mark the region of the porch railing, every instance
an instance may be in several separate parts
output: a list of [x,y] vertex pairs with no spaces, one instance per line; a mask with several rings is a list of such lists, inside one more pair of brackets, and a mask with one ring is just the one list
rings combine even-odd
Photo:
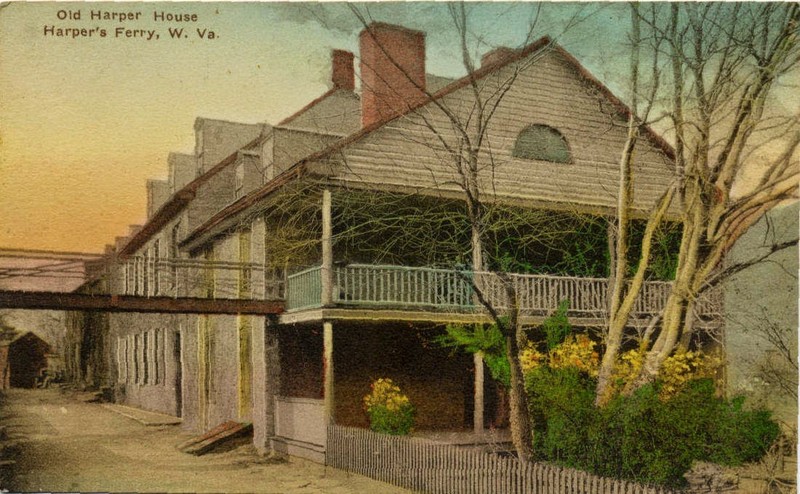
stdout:
[[[496,309],[507,309],[509,304],[502,281],[494,273],[460,271],[429,268],[381,265],[353,264],[346,266],[333,268],[331,301],[335,304],[346,305],[396,307],[424,307],[464,311],[482,309],[475,298],[474,287],[478,287]],[[510,278],[515,285],[520,311],[531,313],[549,313],[555,310],[561,301],[568,299],[571,313],[588,317],[601,317],[606,313],[608,305],[608,279],[594,278],[512,274]],[[321,306],[322,267],[313,267],[287,277],[287,310]],[[645,283],[634,305],[632,316],[642,316],[658,312],[665,306],[672,284],[668,282],[653,281]],[[696,312],[703,315],[718,314],[718,293],[703,294],[697,305]]]
[[334,268],[332,301],[365,305],[377,304],[382,305],[434,306],[443,307],[469,307],[473,305],[471,284],[464,278],[464,274],[451,270],[380,265],[356,265]]
[[286,304],[287,310],[293,310],[317,307],[321,306],[322,294],[322,287],[321,278],[322,268],[319,266],[315,266],[293,274],[287,278],[286,289]]

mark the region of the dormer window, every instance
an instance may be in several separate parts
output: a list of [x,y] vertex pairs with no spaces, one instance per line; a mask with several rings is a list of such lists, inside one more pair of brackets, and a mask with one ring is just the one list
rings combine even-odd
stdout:
[[557,130],[548,126],[539,124],[535,124],[527,127],[520,132],[517,138],[512,152],[512,156],[524,159],[548,161],[558,163],[569,163],[572,161],[570,151],[566,140],[562,134]]

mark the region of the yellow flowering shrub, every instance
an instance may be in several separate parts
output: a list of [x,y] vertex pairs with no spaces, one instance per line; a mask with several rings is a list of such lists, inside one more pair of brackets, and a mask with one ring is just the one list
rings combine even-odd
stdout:
[[664,360],[659,377],[662,383],[660,394],[663,399],[667,399],[674,395],[684,387],[689,380],[707,378],[713,378],[724,363],[720,353],[705,353],[700,351],[680,350]]
[[554,369],[570,367],[576,368],[592,377],[597,377],[599,369],[599,354],[595,349],[596,343],[584,334],[568,336],[565,341],[561,344],[552,349],[549,353],[549,367]]
[[646,348],[641,347],[624,352],[620,354],[616,362],[612,371],[612,382],[616,387],[620,388],[637,377],[643,366],[647,352]]
[[537,350],[530,342],[520,353],[520,364],[524,373],[527,373],[540,366],[547,356]]
[[[532,343],[527,345],[520,354],[520,363],[525,374],[543,365],[553,369],[572,367],[594,378],[598,377],[600,361],[596,343],[585,334],[569,335],[565,341],[545,354],[538,351]],[[666,400],[673,396],[691,380],[714,377],[723,364],[723,358],[717,353],[705,353],[698,350],[694,351],[684,350],[675,353],[664,361],[659,376],[661,383],[660,397]],[[612,372],[612,386],[611,393],[619,392],[627,384],[637,377],[642,369],[647,353],[647,347],[639,347],[620,354]]]
[[[685,386],[691,380],[706,378],[713,378],[724,362],[718,353],[707,353],[697,350],[680,350],[664,360],[658,377],[661,383],[660,397],[666,400],[673,396]],[[638,376],[644,363],[647,352],[647,348],[637,348],[621,354],[613,370],[612,379],[617,389],[621,389],[625,385]]]
[[363,398],[364,406],[369,417],[371,430],[378,432],[395,435],[404,435],[410,433],[414,422],[415,410],[409,399],[390,378],[379,378],[371,384],[371,392]]
[[546,355],[538,351],[533,344],[528,344],[520,354],[520,361],[523,371],[528,372],[546,363],[548,367],[555,369],[573,367],[593,377],[597,376],[599,368],[599,355],[595,348],[597,344],[586,335],[581,334],[568,336],[565,341],[552,349]]

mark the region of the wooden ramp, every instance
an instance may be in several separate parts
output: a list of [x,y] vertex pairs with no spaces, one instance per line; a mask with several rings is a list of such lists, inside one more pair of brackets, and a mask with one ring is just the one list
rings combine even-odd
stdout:
[[179,450],[185,453],[196,455],[202,455],[223,444],[231,440],[252,435],[252,424],[229,421],[220,424],[204,434],[194,437],[178,446]]
[[159,426],[176,425],[182,423],[182,419],[174,416],[161,413],[153,412],[123,405],[108,403],[102,403],[102,407],[134,420],[146,426]]

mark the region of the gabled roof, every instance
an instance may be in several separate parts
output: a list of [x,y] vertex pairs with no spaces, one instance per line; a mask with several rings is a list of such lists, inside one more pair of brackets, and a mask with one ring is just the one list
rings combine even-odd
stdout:
[[9,340],[7,340],[3,343],[9,345],[14,345],[23,342],[28,341],[32,342],[37,345],[44,350],[44,353],[52,353],[52,346],[39,336],[31,331],[28,331],[24,333],[18,333]]
[[[182,212],[195,196],[200,187],[225,168],[236,161],[239,151],[237,150],[228,156],[206,172],[185,186],[179,191],[174,194],[158,209],[150,220],[140,229],[130,239],[117,253],[118,257],[122,259],[126,258],[134,253],[169,222]],[[253,145],[261,139],[260,136],[242,147],[248,147]]]
[[[221,224],[229,217],[238,214],[254,205],[271,194],[281,186],[291,180],[307,174],[307,163],[329,158],[336,152],[357,141],[364,138],[385,125],[469,85],[474,80],[478,80],[502,68],[517,62],[541,50],[548,48],[553,50],[565,59],[578,72],[582,79],[601,93],[615,108],[620,116],[629,119],[632,114],[631,110],[602,83],[596,78],[573,56],[548,36],[545,36],[509,56],[484,66],[444,87],[428,98],[395,115],[365,127],[328,147],[304,158],[264,186],[246,195],[217,213],[191,233],[181,244],[185,246],[196,241]],[[645,136],[672,161],[675,157],[674,150],[670,144],[648,126],[645,126]],[[315,101],[317,102],[329,95],[330,91]],[[288,118],[294,118],[306,109]]]

